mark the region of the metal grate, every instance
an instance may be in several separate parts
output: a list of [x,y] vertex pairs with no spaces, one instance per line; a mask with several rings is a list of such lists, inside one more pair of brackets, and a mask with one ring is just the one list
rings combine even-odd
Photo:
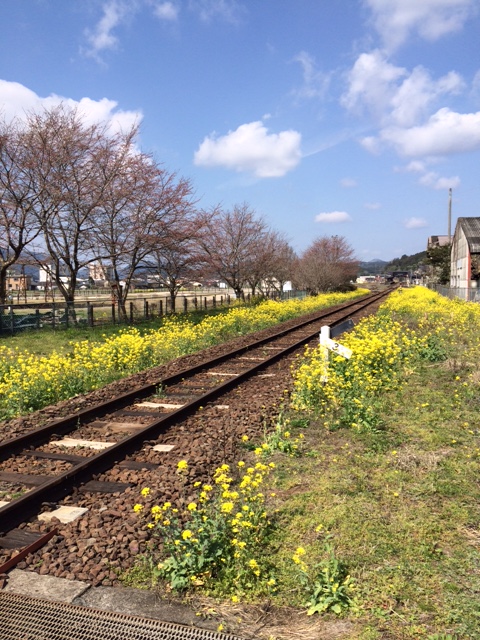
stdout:
[[31,598],[6,592],[0,592],[0,640],[241,640],[230,635],[133,616],[72,605]]

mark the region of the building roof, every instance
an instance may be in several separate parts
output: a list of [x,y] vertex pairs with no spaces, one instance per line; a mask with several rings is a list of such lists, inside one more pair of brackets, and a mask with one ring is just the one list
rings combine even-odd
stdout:
[[449,236],[447,235],[433,235],[428,238],[427,249],[434,247],[440,247],[445,246],[449,244]]
[[461,227],[467,240],[469,248],[471,254],[476,253],[480,253],[480,217],[459,217],[456,225]]

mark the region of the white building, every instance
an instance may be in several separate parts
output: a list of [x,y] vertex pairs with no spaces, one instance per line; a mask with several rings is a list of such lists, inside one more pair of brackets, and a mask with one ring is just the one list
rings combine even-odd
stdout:
[[478,280],[480,276],[480,217],[460,217],[457,221],[454,235],[452,240],[450,286],[454,288],[471,289],[476,289],[478,285]]

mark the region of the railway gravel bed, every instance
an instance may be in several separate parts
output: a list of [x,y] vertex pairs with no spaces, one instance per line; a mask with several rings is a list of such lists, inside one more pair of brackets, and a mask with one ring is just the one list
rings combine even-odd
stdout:
[[[168,501],[182,505],[194,499],[193,485],[196,481],[207,482],[218,465],[243,458],[250,454],[241,447],[241,436],[246,435],[253,441],[260,442],[266,429],[278,415],[280,406],[292,388],[291,367],[294,360],[303,350],[299,352],[279,361],[221,398],[221,404],[206,405],[201,413],[187,418],[144,446],[142,451],[129,458],[157,468],[126,468],[119,465],[98,476],[97,480],[130,484],[124,491],[111,494],[77,491],[63,499],[62,504],[89,509],[82,518],[66,524],[53,521],[59,532],[46,545],[18,564],[18,568],[31,570],[40,574],[85,581],[93,585],[116,586],[121,584],[121,577],[147,551],[148,535],[140,517],[133,510],[143,487],[150,487],[151,505]],[[56,417],[68,415],[136,387],[144,385],[231,350],[235,346],[248,344],[255,338],[276,332],[274,327],[176,360],[167,364],[113,383],[101,389],[0,425],[3,440],[39,427]],[[25,459],[25,467],[30,474],[48,475],[69,466],[63,461],[37,460],[32,468],[32,460]],[[46,532],[52,530],[52,522],[46,523],[35,520],[21,525],[20,529]],[[0,549],[0,565],[14,555],[16,550]],[[187,476],[176,473],[178,460],[188,461]],[[174,448],[168,453],[152,450],[156,444],[170,445]],[[71,451],[76,455],[92,455],[88,450],[78,449]],[[19,486],[13,489],[20,492],[26,488]],[[282,325],[295,324],[295,319]],[[51,505],[45,505],[45,511],[50,510]],[[8,471],[8,464],[0,469]],[[374,312],[380,303],[368,312]]]
[[[156,382],[160,378],[170,376],[180,372],[187,368],[206,362],[211,358],[225,354],[233,349],[249,345],[256,339],[273,335],[278,329],[278,324],[266,329],[230,340],[224,343],[207,348],[199,352],[179,357],[163,365],[149,369],[143,372],[128,376],[87,394],[82,394],[24,416],[0,422],[0,442],[27,432],[44,425],[52,419],[70,415],[76,412],[98,404],[132,389],[138,387]],[[282,328],[294,327],[298,321],[298,317],[281,323]],[[307,320],[316,316],[318,311],[302,317]],[[333,306],[330,310],[335,310]]]

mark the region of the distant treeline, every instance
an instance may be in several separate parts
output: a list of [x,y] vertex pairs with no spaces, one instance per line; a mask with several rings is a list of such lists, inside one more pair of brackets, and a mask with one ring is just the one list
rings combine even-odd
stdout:
[[427,251],[423,251],[409,256],[403,254],[400,258],[396,258],[389,263],[385,267],[385,272],[402,271],[416,271],[422,266],[426,265]]

